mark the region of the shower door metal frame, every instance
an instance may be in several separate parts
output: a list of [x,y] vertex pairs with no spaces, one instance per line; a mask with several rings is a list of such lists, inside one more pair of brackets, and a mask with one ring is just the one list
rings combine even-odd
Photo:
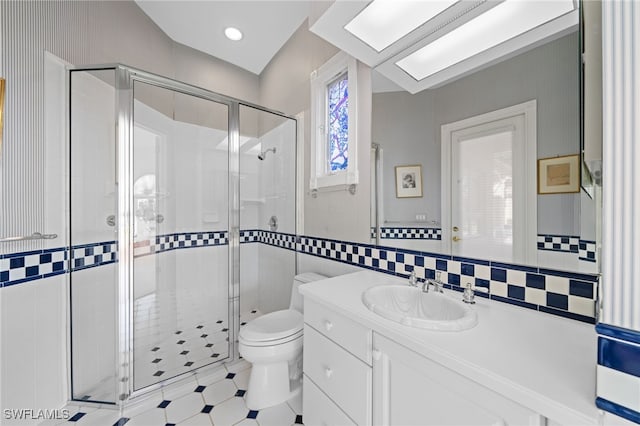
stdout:
[[[133,307],[133,168],[133,115],[134,99],[133,86],[136,81],[226,105],[228,109],[228,244],[228,288],[229,352],[228,357],[200,368],[209,368],[213,365],[235,360],[238,354],[236,341],[239,333],[240,237],[240,161],[239,110],[241,105],[293,120],[297,128],[296,118],[254,104],[121,64],[107,64],[90,66],[69,67],[68,81],[71,82],[71,71],[115,70],[115,98],[117,127],[116,132],[116,166],[118,209],[117,215],[118,283],[117,353],[115,370],[118,374],[117,405],[122,406],[129,401],[194,374],[195,369],[137,390],[133,389],[133,336],[132,329]],[[73,401],[72,364],[70,360],[69,385],[69,399]],[[69,344],[69,360],[73,358]]]

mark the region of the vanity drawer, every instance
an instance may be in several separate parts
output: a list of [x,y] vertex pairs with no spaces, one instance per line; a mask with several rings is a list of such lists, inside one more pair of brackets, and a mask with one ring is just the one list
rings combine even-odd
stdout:
[[303,378],[303,385],[304,389],[303,396],[303,403],[304,423],[308,426],[329,426],[342,425],[346,426],[357,425],[328,397],[305,375]]
[[371,365],[371,349],[372,334],[371,330],[356,322],[322,305],[305,298],[304,313],[304,321],[313,328],[341,346],[369,365]]
[[304,343],[303,358],[304,373],[336,404],[352,419],[359,425],[371,424],[371,401],[372,371],[370,367],[339,346],[335,344],[306,324],[304,330]]

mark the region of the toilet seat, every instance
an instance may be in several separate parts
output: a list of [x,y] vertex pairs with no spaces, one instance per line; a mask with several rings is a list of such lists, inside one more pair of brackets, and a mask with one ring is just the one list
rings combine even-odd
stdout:
[[239,342],[241,346],[246,347],[252,347],[259,348],[257,347],[271,348],[275,349],[293,341],[298,340],[302,341],[303,333],[302,329],[300,331],[290,336],[283,338],[275,340],[261,341],[252,341],[244,339],[242,336],[239,336]]
[[280,344],[288,342],[302,336],[303,330],[303,316],[300,312],[290,309],[286,309],[266,314],[251,321],[240,330],[239,339],[242,343],[251,346],[267,346]]

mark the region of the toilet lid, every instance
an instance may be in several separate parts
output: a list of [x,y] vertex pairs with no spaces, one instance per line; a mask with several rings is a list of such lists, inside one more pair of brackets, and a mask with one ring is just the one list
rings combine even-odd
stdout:
[[303,316],[299,311],[287,309],[266,314],[251,321],[241,328],[240,333],[240,337],[248,341],[260,342],[265,341],[282,339],[292,335],[301,331],[303,327]]

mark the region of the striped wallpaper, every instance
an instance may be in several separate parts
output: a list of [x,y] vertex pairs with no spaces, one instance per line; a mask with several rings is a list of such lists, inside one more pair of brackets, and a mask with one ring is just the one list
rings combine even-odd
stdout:
[[595,327],[598,334],[597,394],[596,403],[598,408],[636,423],[640,423],[640,372],[638,360],[640,356],[640,209],[640,150],[638,146],[640,134],[640,47],[640,5],[635,1],[602,1],[603,65],[603,209],[602,296],[602,311],[601,322]]
[[640,33],[637,29],[640,22],[640,4],[633,1],[607,1],[602,3],[603,9],[603,201],[603,240],[604,244],[602,269],[603,311],[602,322],[627,329],[640,330],[640,200],[640,145],[640,79]]
[[[2,199],[0,206],[0,237],[29,235],[34,232],[49,233],[46,229],[45,183],[46,165],[45,123],[44,86],[44,51],[63,52],[80,62],[88,61],[88,45],[84,39],[71,36],[70,32],[76,30],[88,33],[89,20],[85,19],[75,19],[69,23],[68,31],[52,31],[52,27],[57,26],[62,16],[78,17],[86,12],[86,2],[1,2],[0,7],[0,75],[6,78],[6,87],[3,141],[0,170],[0,192]],[[43,241],[34,241],[0,244],[0,253],[6,253],[43,248]]]
[[[46,223],[52,216],[57,217],[63,213],[59,206],[48,204],[47,183],[51,155],[64,161],[64,153],[46,151],[49,146],[45,108],[45,51],[73,64],[85,64],[119,62],[142,67],[170,77],[175,73],[175,62],[172,57],[177,45],[152,22],[134,2],[66,1],[47,1],[0,1],[0,76],[6,78],[5,109],[2,152],[0,158],[0,237],[31,235],[35,232],[60,234],[58,239],[48,241],[38,240],[16,243],[0,243],[0,254],[48,248],[64,244],[64,228]],[[65,197],[61,187],[59,196]]]

